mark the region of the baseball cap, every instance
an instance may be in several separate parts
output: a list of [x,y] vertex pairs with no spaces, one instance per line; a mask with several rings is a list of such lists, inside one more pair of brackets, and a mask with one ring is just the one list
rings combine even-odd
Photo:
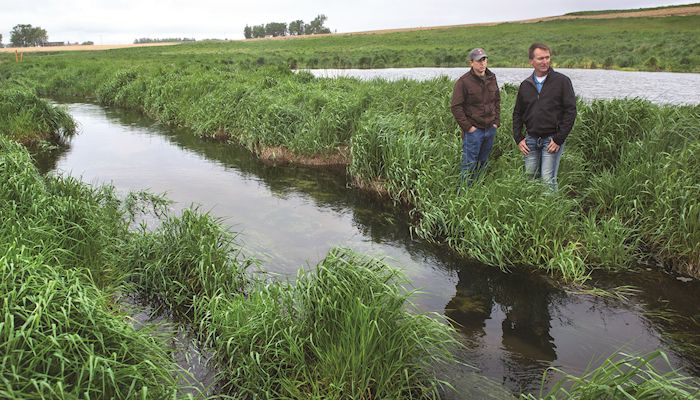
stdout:
[[469,54],[469,59],[473,61],[476,61],[488,56],[482,48],[474,48]]

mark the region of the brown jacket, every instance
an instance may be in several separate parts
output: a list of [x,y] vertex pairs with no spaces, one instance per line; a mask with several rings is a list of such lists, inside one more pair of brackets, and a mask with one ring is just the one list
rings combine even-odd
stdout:
[[451,111],[460,127],[462,132],[466,132],[473,126],[482,129],[487,129],[492,125],[500,126],[500,94],[497,83],[495,74],[487,68],[483,79],[473,73],[471,69],[457,80],[454,87],[451,103]]

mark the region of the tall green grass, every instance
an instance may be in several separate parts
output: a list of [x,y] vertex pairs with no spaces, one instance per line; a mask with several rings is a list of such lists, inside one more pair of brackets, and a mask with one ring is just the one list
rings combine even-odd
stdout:
[[10,399],[72,399],[85,398],[146,399],[153,398],[164,399],[177,397],[176,370],[163,341],[157,339],[147,329],[135,330],[101,290],[90,283],[90,279],[80,270],[55,265],[54,261],[12,244],[7,248],[4,243],[0,259],[0,289],[3,295],[0,329],[0,377],[0,397]]
[[333,251],[311,272],[300,272],[295,284],[268,281],[246,273],[251,261],[240,258],[240,250],[229,234],[209,216],[186,211],[182,216],[166,220],[161,227],[135,241],[127,260],[132,267],[136,288],[192,327],[205,345],[213,350],[219,371],[218,389],[234,398],[322,398],[329,399],[364,398],[437,398],[441,383],[434,375],[434,364],[453,362],[451,350],[456,344],[453,329],[436,317],[409,311],[408,295],[400,286],[403,281],[399,272],[376,260],[344,250]]
[[76,133],[76,127],[74,122],[65,109],[54,107],[39,98],[30,90],[17,85],[8,85],[0,89],[0,135],[26,144],[39,142],[48,139],[65,139]]
[[[12,141],[0,136],[0,211],[4,221],[0,233],[0,288],[5,295],[0,326],[1,396],[11,398],[178,398],[178,373],[162,341],[146,330],[135,330],[113,299],[117,292],[135,289],[185,321],[215,353],[221,390],[234,398],[437,398],[442,383],[433,374],[435,364],[453,362],[450,350],[456,345],[451,328],[434,316],[410,312],[409,293],[403,292],[401,274],[378,261],[341,249],[332,251],[312,272],[300,272],[295,284],[267,281],[247,271],[255,262],[244,257],[234,238],[217,221],[192,209],[164,220],[156,230],[130,229],[139,209],[162,205],[163,200],[141,192],[120,200],[109,187],[91,188],[71,178],[40,176],[26,151]],[[568,183],[564,191],[549,195],[539,183],[526,180],[519,172],[521,160],[503,130],[483,181],[457,195],[459,147],[456,131],[446,111],[450,82],[444,79],[422,83],[333,81],[267,71],[236,74],[240,110],[223,112],[219,117],[240,118],[238,112],[250,107],[248,116],[260,117],[246,99],[247,88],[281,94],[310,86],[326,95],[336,89],[358,90],[347,121],[353,158],[349,168],[355,179],[380,182],[394,200],[410,203],[416,220],[414,233],[432,240],[444,240],[460,253],[505,269],[522,265],[537,266],[570,281],[584,281],[591,267],[624,268],[640,253],[650,253],[690,269],[698,265],[697,215],[699,107],[659,107],[642,101],[580,103],[581,116],[567,151],[561,179]],[[653,362],[664,355],[656,354],[607,360],[602,367],[580,377],[568,375],[542,398],[692,398],[698,396],[698,383],[679,374],[658,372]],[[133,75],[117,73],[116,84],[101,90],[102,101],[118,97],[134,108],[150,98],[132,87],[149,90],[161,77],[148,68]],[[342,107],[340,100],[286,93],[301,100],[299,111]],[[171,98],[150,109],[157,113],[182,101],[173,90]],[[505,89],[504,104],[512,104],[512,93]],[[588,143],[599,149],[592,154],[585,151]],[[584,141],[585,130],[597,140]],[[511,121],[504,115],[504,131]],[[287,121],[275,122],[280,130]]]
[[125,275],[119,260],[122,247],[130,239],[123,207],[111,190],[91,188],[72,179],[40,176],[27,152],[17,144],[0,136],[0,211],[3,221],[0,231],[0,289],[3,295],[0,325],[0,397],[16,399],[47,399],[108,398],[121,399],[178,398],[177,376],[181,373],[171,358],[165,342],[148,329],[136,330],[111,296],[122,287],[119,280]]
[[203,302],[197,318],[207,333],[207,342],[216,349],[222,367],[221,378],[223,389],[235,398],[247,398],[258,396],[262,398],[319,399],[418,399],[437,398],[441,384],[432,373],[436,364],[454,362],[450,349],[457,345],[452,332],[446,324],[431,316],[411,313],[406,309],[409,294],[400,289],[401,275],[381,262],[342,249],[333,251],[311,272],[300,272],[295,285],[279,283],[267,284],[261,283],[247,296],[228,297],[220,295]]
[[143,295],[148,297],[166,310],[182,314],[184,318],[190,318],[198,298],[205,297],[212,297],[222,293],[228,296],[246,292],[251,278],[245,273],[254,261],[242,256],[240,247],[235,243],[235,237],[223,228],[219,221],[206,214],[201,214],[193,210],[185,210],[181,216],[166,218],[157,230],[150,231],[142,229],[139,235],[132,240],[123,255],[123,262],[130,266],[131,272],[130,278]]
[[[560,399],[575,400],[596,400],[600,399],[621,400],[634,399],[638,400],[657,399],[675,400],[700,398],[700,381],[673,369],[665,353],[658,350],[644,355],[631,355],[622,353],[609,357],[598,367],[586,372],[581,376],[576,376],[564,373],[564,377],[557,382],[551,390],[536,397],[532,395],[522,395],[521,399],[533,400],[537,399],[552,400]],[[562,372],[553,368],[553,372]]]

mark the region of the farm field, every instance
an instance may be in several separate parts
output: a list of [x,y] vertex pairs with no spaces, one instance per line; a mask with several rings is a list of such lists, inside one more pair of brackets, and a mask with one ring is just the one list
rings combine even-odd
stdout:
[[[691,72],[700,72],[700,5],[625,12],[548,17],[525,21],[363,32],[233,41],[207,41],[163,47],[158,43],[131,45],[115,45],[93,46],[102,49],[125,49],[153,59],[179,55],[197,62],[216,60],[224,62],[263,64],[285,64],[293,68],[375,68],[441,66],[448,67],[463,66],[467,50],[479,46],[489,50],[491,67],[528,67],[526,49],[532,41],[545,40],[553,49],[555,67]],[[38,51],[51,53],[66,50],[89,50],[91,46],[73,46],[69,48],[24,48],[25,52]],[[1,51],[14,53],[15,49],[6,48]],[[124,58],[118,51],[113,59]]]

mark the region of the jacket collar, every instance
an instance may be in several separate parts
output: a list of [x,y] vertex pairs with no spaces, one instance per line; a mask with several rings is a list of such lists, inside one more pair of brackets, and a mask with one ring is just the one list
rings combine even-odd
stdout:
[[[533,71],[526,79],[526,81],[530,82],[533,86],[535,85],[534,78],[534,69]],[[550,66],[546,74],[548,78],[555,73],[554,69]]]
[[[485,73],[484,79],[486,80],[490,80],[495,78],[495,74],[487,67]],[[468,74],[476,79],[480,79],[480,77],[474,73],[472,68],[469,69]]]

